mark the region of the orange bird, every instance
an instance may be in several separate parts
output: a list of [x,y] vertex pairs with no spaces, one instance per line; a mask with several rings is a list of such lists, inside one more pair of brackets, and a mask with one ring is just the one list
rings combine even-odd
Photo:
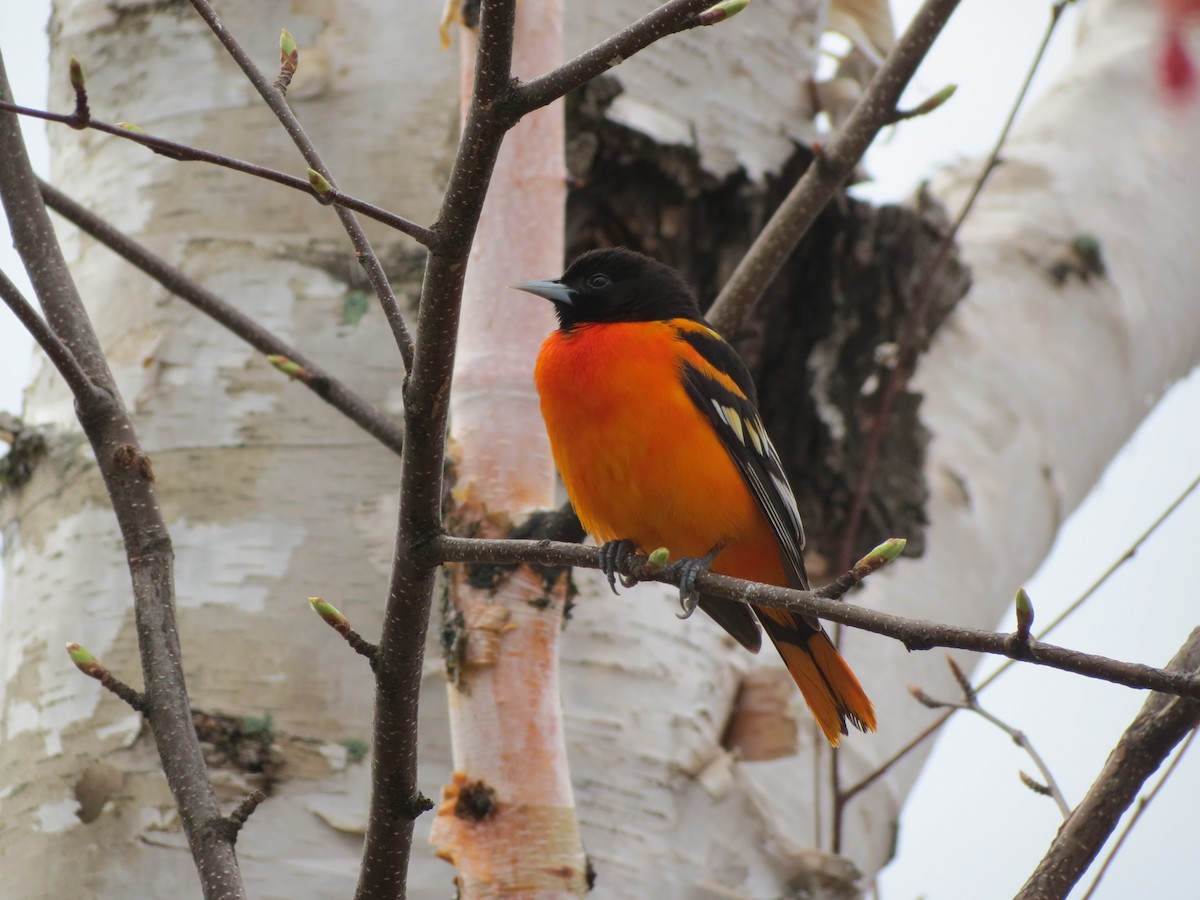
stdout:
[[742,579],[807,590],[809,586],[802,555],[805,537],[793,494],[759,416],[754,383],[736,351],[703,319],[691,289],[675,270],[634,252],[614,247],[580,255],[560,278],[514,286],[553,302],[560,327],[544,341],[536,362],[535,379],[555,461],[581,524],[602,544],[603,568],[615,590],[615,573],[633,549],[647,553],[664,546],[680,561],[684,615],[698,606],[753,653],[761,648],[760,622],[783,659],[830,744],[837,747],[850,722],[861,730],[876,730],[874,706],[816,618],[776,609],[755,607],[697,593],[693,581],[705,569]]

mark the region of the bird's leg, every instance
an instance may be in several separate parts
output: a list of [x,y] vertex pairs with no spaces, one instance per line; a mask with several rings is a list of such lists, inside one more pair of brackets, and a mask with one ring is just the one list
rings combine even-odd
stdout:
[[680,576],[679,591],[681,610],[677,615],[679,619],[686,619],[694,612],[698,605],[701,596],[694,585],[698,577],[708,572],[714,560],[723,548],[723,544],[718,544],[702,557],[684,557],[670,564],[667,568]]
[[600,569],[605,575],[613,593],[617,595],[616,583],[619,574],[622,586],[628,588],[633,586],[637,583],[637,579],[622,572],[629,557],[635,553],[637,548],[634,542],[628,539],[620,539],[604,543],[599,549],[600,557]]

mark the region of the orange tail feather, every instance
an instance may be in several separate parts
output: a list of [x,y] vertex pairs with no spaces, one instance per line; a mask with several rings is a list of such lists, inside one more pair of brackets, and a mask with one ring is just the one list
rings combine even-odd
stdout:
[[[841,736],[848,733],[847,720],[861,731],[876,731],[876,721],[874,707],[853,672],[823,630],[814,630],[803,620],[777,610],[757,610],[768,634],[779,652],[818,724],[833,747],[840,745]],[[791,621],[783,622],[784,615]]]

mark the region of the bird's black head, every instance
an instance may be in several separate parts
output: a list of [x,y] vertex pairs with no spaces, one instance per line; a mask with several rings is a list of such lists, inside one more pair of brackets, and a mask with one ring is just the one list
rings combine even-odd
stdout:
[[562,329],[567,330],[581,324],[666,320],[671,318],[702,319],[694,294],[688,285],[674,269],[639,253],[623,248],[608,248],[589,251],[578,257],[559,279],[518,284],[513,287],[552,301]]

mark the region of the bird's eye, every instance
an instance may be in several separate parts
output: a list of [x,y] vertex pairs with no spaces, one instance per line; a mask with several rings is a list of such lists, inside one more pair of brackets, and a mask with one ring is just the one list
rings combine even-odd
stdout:
[[589,288],[597,290],[605,288],[611,283],[611,279],[606,275],[601,273],[597,273],[588,278],[586,283]]

